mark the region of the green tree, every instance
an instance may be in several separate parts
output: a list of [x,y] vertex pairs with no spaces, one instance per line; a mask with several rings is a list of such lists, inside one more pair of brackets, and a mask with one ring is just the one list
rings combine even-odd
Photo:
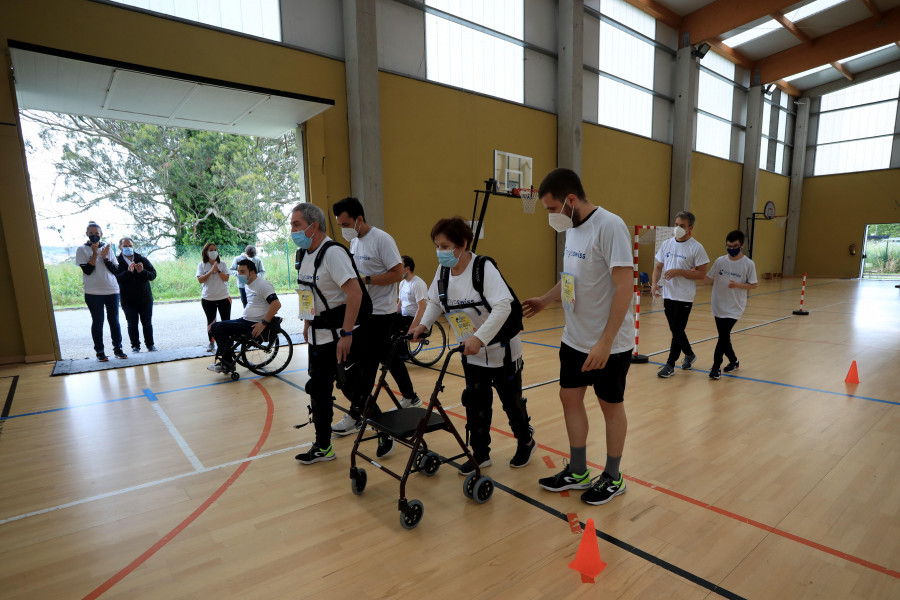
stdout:
[[106,200],[113,202],[134,217],[135,238],[146,250],[211,242],[224,245],[242,245],[255,242],[260,233],[281,231],[284,226],[284,206],[298,202],[298,165],[294,131],[274,139],[200,131],[88,117],[29,111],[24,117],[42,125],[40,136],[45,147],[52,150],[63,137],[62,151],[56,167],[70,192],[57,199],[77,206],[76,214],[95,208]]

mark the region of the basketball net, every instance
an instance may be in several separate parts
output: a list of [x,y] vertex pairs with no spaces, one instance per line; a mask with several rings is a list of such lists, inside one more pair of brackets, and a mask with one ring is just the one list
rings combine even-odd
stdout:
[[533,214],[535,209],[538,198],[538,190],[523,188],[517,188],[513,190],[513,194],[518,196],[521,198],[523,207],[523,212],[527,214]]

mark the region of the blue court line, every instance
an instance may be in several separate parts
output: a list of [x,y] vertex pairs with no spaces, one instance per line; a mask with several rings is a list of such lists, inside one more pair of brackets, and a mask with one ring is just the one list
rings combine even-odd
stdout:
[[[755,382],[811,391],[832,395],[859,399],[876,402],[900,406],[900,402],[881,399],[819,389],[772,381],[722,373],[723,376]],[[523,341],[523,343],[559,349],[560,346]],[[664,363],[649,361],[649,364],[662,366]],[[705,373],[710,372],[699,369],[692,369],[693,371]]]
[[[113,403],[129,400],[147,398],[145,394],[140,395],[120,398],[71,406],[19,414],[6,417],[8,419],[45,414],[74,409]],[[186,391],[225,384],[236,383],[236,382],[229,380],[222,381],[176,389],[157,392],[156,395]],[[301,372],[307,370],[307,368],[301,368],[282,372],[286,373]],[[258,379],[264,376],[257,375],[252,377],[244,378],[246,380]]]
[[158,398],[156,396],[149,387],[146,389],[142,390],[146,398],[151,402],[158,402]]

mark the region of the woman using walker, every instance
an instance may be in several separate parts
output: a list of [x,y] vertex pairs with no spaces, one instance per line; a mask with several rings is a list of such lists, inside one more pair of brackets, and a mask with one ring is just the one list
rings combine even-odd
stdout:
[[[430,328],[441,313],[445,315],[459,342],[463,345],[462,358],[466,387],[462,394],[467,420],[467,441],[479,468],[491,466],[490,453],[493,387],[497,392],[513,433],[518,443],[516,452],[510,461],[510,467],[524,467],[529,463],[536,446],[522,391],[522,345],[519,334],[521,320],[512,318],[514,296],[492,260],[468,251],[474,237],[470,227],[462,218],[456,217],[438,220],[431,232],[440,265],[428,291],[427,306],[420,325],[409,331],[417,338]],[[467,475],[476,469],[470,460],[459,468],[459,475]]]

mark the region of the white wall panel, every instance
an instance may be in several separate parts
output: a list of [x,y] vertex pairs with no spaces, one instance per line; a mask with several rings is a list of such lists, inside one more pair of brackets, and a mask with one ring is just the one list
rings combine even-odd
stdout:
[[[557,86],[556,60],[541,53],[525,49],[525,105],[556,113],[557,108],[557,98],[556,94]],[[596,106],[596,96],[594,102]]]
[[399,3],[392,0],[376,0],[376,15],[378,31],[378,60],[379,68],[423,79],[426,77],[425,32],[425,12]]
[[555,53],[557,49],[558,24],[557,15],[557,3],[553,0],[525,0],[524,4],[525,26],[525,41]]
[[325,55],[343,59],[344,53],[342,1],[338,0],[283,0],[281,4],[282,36],[284,43]]

